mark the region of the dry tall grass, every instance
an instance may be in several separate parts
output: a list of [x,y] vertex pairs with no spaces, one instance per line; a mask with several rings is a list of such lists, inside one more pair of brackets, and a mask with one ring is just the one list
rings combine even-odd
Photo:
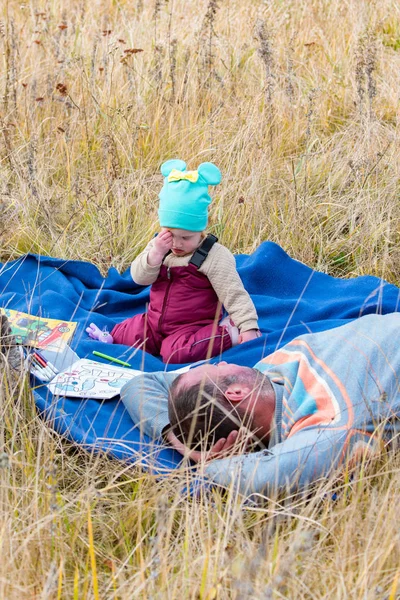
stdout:
[[[0,138],[0,261],[28,251],[91,260],[104,269],[111,265],[125,268],[155,230],[160,162],[173,156],[183,157],[192,169],[205,160],[214,160],[225,177],[214,198],[212,228],[234,252],[251,252],[264,238],[278,242],[294,257],[335,275],[374,274],[400,284],[399,132],[400,8],[396,0],[264,0],[171,0],[23,1],[4,0],[1,7]],[[1,368],[0,438],[1,530],[0,598],[44,598],[238,598],[399,598],[400,552],[399,521],[399,457],[388,455],[351,481],[327,482],[310,496],[254,509],[230,494],[188,502],[175,480],[158,483],[148,474],[67,447],[37,419],[26,381],[17,381]],[[338,490],[338,500],[332,501],[332,488]]]

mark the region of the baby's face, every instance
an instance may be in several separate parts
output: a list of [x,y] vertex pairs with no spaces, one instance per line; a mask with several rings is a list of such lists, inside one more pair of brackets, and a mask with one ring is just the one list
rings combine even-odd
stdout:
[[202,236],[202,232],[196,232],[180,229],[168,229],[171,233],[173,238],[172,253],[177,256],[184,256],[191,253],[195,251],[200,244],[203,238]]

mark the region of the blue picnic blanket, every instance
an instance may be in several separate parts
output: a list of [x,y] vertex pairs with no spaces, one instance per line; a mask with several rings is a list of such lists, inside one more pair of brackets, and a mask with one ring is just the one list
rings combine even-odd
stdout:
[[[224,360],[251,367],[259,360],[298,335],[334,328],[367,313],[386,313],[400,310],[400,289],[376,277],[365,276],[349,279],[335,278],[314,270],[288,256],[279,245],[265,241],[251,256],[241,255],[236,257],[239,273],[257,308],[262,337],[224,352]],[[150,372],[165,370],[165,366],[159,358],[137,351],[134,356],[131,348],[120,345],[104,345],[89,339],[84,329],[92,322],[111,330],[114,324],[145,310],[149,297],[149,288],[136,285],[130,277],[129,269],[121,274],[114,268],[109,269],[107,277],[103,277],[96,266],[90,263],[28,254],[15,261],[0,265],[0,307],[15,309],[48,318],[77,321],[79,326],[70,345],[79,356],[93,358],[92,351],[96,349],[128,362],[135,368]],[[171,449],[153,442],[141,434],[126,411],[119,397],[109,400],[54,398],[45,386],[34,388],[34,397],[39,412],[53,428],[71,440],[95,451],[102,450],[118,458],[131,460],[160,472],[178,465],[181,457]],[[169,364],[168,371],[177,367]]]

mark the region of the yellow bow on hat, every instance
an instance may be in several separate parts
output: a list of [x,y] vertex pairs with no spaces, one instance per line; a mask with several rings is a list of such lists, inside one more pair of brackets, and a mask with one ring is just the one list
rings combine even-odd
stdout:
[[182,180],[187,180],[193,183],[196,183],[198,179],[199,175],[197,170],[195,171],[180,171],[176,169],[172,169],[167,179],[169,183],[170,182]]

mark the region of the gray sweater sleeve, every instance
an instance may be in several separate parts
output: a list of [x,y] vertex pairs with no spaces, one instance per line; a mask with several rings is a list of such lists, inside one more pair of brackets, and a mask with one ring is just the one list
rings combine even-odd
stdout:
[[120,394],[123,402],[127,410],[135,424],[139,425],[142,433],[147,435],[154,439],[160,438],[164,428],[169,425],[168,412],[168,391],[172,381],[180,374],[160,372],[153,373],[145,373],[130,380],[122,389]]
[[323,428],[316,427],[311,431],[305,430],[297,433],[288,439],[269,450],[211,461],[205,465],[204,473],[209,480],[223,487],[227,487],[231,485],[244,495],[260,494],[268,496],[274,495],[279,490],[285,489],[289,492],[306,487],[310,483],[329,475],[337,468],[344,450],[348,433],[347,431],[334,431]]

